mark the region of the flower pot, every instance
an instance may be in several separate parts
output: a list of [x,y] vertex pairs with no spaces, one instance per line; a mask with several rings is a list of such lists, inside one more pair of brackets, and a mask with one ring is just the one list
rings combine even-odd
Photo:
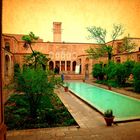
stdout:
[[114,115],[113,117],[104,117],[105,121],[107,126],[112,126],[112,124],[114,119]]
[[64,87],[65,92],[68,92],[68,87]]
[[108,86],[108,89],[111,90],[111,86]]

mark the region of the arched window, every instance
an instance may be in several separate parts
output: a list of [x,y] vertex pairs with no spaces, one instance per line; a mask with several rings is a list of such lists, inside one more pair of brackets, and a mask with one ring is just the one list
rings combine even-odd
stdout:
[[5,58],[5,76],[8,76],[9,75],[10,65],[10,59],[8,55],[6,55]]
[[53,70],[54,69],[54,65],[53,61],[50,61],[49,64],[49,70]]
[[10,51],[10,44],[11,43],[7,42],[5,44],[5,50]]
[[76,63],[76,61],[73,61],[72,66],[72,70],[75,71]]

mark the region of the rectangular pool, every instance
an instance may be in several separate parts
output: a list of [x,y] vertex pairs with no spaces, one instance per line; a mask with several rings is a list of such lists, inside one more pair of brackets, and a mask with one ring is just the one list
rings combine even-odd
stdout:
[[95,108],[100,112],[103,114],[105,110],[110,109],[112,109],[115,117],[115,121],[126,121],[131,120],[140,119],[140,100],[129,97],[118,93],[101,88],[85,83],[79,82],[69,82],[69,88],[71,92],[72,92],[77,96]]

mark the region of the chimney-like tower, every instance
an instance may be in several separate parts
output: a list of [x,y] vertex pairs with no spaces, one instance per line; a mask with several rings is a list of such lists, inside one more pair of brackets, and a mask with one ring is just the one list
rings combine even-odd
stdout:
[[53,22],[53,42],[61,42],[61,22]]

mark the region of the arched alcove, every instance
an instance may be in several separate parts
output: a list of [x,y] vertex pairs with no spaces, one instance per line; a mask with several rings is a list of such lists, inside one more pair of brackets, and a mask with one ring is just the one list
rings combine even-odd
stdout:
[[72,66],[72,71],[75,71],[76,63],[76,61],[73,61]]
[[5,76],[9,76],[10,70],[10,57],[7,55],[5,55]]
[[49,64],[49,70],[53,70],[54,69],[54,65],[53,61],[50,61]]

